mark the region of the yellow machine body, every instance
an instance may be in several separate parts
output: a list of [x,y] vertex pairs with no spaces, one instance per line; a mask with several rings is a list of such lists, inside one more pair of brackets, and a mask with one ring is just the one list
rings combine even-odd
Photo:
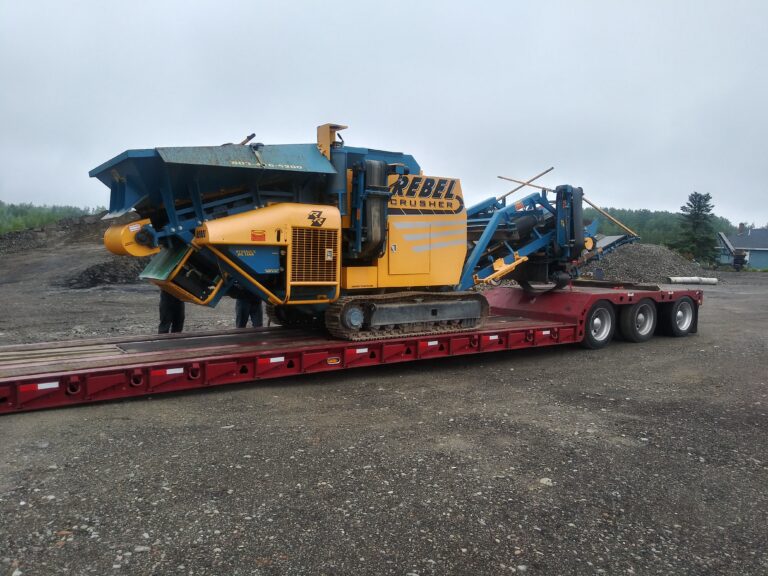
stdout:
[[[369,265],[342,265],[342,218],[337,207],[325,205],[289,203],[277,203],[263,208],[209,221],[197,227],[194,240],[166,278],[145,277],[182,300],[207,305],[224,284],[228,270],[234,271],[260,290],[271,304],[303,305],[335,302],[341,294],[384,289],[420,288],[455,285],[459,280],[467,248],[466,217],[460,183],[457,179],[431,178],[419,175],[401,176],[400,188],[413,189],[414,196],[394,193],[389,202],[385,251]],[[209,250],[222,265],[222,275],[211,275],[210,287],[202,297],[185,290],[179,279],[197,268],[190,261],[196,251]],[[254,276],[242,259],[255,256],[255,250],[272,246],[283,265],[281,270],[269,269],[265,271],[282,276],[281,291]],[[426,181],[441,182],[434,196],[419,196]],[[307,297],[307,288],[317,287],[316,294]],[[395,186],[398,176],[390,176],[390,187]],[[421,185],[412,186],[413,179],[421,179]],[[441,197],[450,186],[450,198]],[[297,295],[298,287],[304,289]]]
[[[341,217],[338,209],[332,206],[291,203],[278,203],[253,211],[246,212],[206,222],[195,230],[194,248],[210,250],[222,262],[251,282],[268,296],[269,302],[273,304],[308,304],[332,302],[339,298],[341,282]],[[285,278],[285,294],[280,294],[273,288],[258,280],[242,263],[242,259],[256,257],[258,249],[272,248],[286,265],[281,270],[271,269],[265,271],[271,274],[278,273]],[[311,297],[306,297],[307,289],[316,287],[318,293]],[[296,295],[297,287],[304,288],[302,297]]]
[[[467,250],[466,214],[459,180],[418,175],[394,176],[389,177],[390,190],[394,190],[388,207],[386,251],[372,266],[344,267],[342,274],[342,287],[347,291],[374,289],[450,286],[458,283]],[[430,181],[434,183],[431,189],[423,190]],[[450,188],[449,198],[443,197]]]

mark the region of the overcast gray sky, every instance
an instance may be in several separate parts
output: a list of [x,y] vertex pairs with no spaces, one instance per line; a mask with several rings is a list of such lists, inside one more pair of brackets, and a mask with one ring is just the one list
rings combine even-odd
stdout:
[[43,2],[32,0],[0,0],[0,200],[11,202],[107,205],[110,192],[86,171],[128,148],[217,144],[237,140],[254,131],[263,143],[313,142],[318,123],[346,123],[348,144],[413,153],[427,174],[460,177],[469,202],[510,189],[495,176],[529,177],[552,165],[557,168],[542,183],[582,185],[588,197],[605,206],[677,210],[692,190],[712,193],[717,213],[733,220],[766,225],[768,102],[768,1],[588,1],[408,2],[106,1]]

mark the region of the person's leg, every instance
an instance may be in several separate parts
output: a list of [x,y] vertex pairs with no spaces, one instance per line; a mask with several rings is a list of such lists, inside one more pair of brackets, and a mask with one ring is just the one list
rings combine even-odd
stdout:
[[251,321],[253,327],[262,327],[263,325],[262,300],[258,300],[251,303],[250,313],[250,317]]
[[169,333],[173,322],[173,315],[168,296],[164,291],[161,291],[159,310],[159,315],[160,321],[158,329],[159,334]]
[[250,308],[250,302],[245,299],[236,299],[236,313],[235,322],[236,328],[245,328],[247,325],[249,316]]
[[172,327],[170,332],[178,333],[182,333],[185,319],[185,305],[183,301],[177,299],[174,308],[174,315]]

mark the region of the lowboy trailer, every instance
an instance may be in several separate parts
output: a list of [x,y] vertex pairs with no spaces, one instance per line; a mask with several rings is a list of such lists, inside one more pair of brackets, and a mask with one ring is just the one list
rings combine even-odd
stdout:
[[562,289],[533,293],[514,287],[500,287],[484,292],[490,306],[490,317],[481,328],[460,332],[434,333],[364,341],[348,341],[332,338],[326,332],[284,327],[32,344],[0,347],[0,414],[35,410],[234,384],[254,383],[268,379],[412,361],[577,343],[592,349],[605,347],[617,333],[625,340],[641,342],[661,333],[680,337],[697,331],[698,312],[703,300],[703,291],[618,283],[574,281]]

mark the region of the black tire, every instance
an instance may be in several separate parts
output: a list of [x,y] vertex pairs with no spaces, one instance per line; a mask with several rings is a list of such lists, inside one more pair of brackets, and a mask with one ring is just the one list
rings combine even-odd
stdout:
[[582,346],[589,349],[599,349],[608,345],[613,338],[616,326],[616,317],[612,304],[604,300],[595,303],[590,309],[585,318],[584,330],[585,334],[581,342]]
[[663,317],[663,325],[666,333],[671,336],[676,337],[686,336],[695,329],[696,319],[696,306],[693,300],[687,296],[683,296],[674,302],[667,305]]
[[658,314],[655,302],[650,299],[643,299],[633,304],[624,305],[621,309],[619,322],[621,335],[625,340],[637,343],[646,341],[653,337],[656,327]]

